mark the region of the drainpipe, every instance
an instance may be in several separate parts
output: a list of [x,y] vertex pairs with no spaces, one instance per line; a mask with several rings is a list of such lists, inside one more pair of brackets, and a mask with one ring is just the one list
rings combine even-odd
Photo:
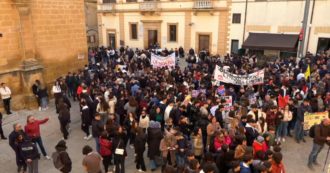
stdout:
[[300,57],[298,58],[302,58],[305,53],[305,49],[304,48],[306,41],[306,34],[308,22],[309,12],[310,4],[310,0],[306,0],[305,3],[304,15],[303,20],[303,31],[302,36],[303,38],[300,44],[299,52],[298,56]]
[[243,26],[244,24],[243,29],[243,35],[242,42],[244,42],[245,38],[246,23],[247,17],[248,2],[248,0],[246,0],[245,3],[245,8],[244,21]]
[[312,26],[311,28],[313,20],[315,6],[316,0],[313,0],[312,9],[311,14],[311,18],[310,22],[309,29],[306,46],[307,46],[306,49],[307,51],[309,48],[309,44],[311,32],[311,30]]

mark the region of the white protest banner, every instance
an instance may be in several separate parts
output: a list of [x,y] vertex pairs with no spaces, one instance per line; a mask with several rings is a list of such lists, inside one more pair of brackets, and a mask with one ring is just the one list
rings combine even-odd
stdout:
[[151,55],[151,63],[154,69],[155,68],[170,67],[174,68],[175,66],[176,61],[175,58],[175,53],[172,53],[172,54],[165,57],[154,54]]
[[231,73],[218,66],[216,66],[214,73],[214,78],[216,81],[233,84],[236,85],[256,85],[263,84],[264,80],[264,69],[250,74],[244,75],[239,75]]
[[221,100],[222,99],[226,100],[226,103],[224,103],[224,110],[229,111],[231,110],[233,102],[232,97],[233,96],[221,96]]

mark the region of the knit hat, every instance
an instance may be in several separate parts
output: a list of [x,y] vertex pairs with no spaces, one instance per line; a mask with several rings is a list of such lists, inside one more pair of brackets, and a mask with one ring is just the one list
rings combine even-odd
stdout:
[[260,143],[264,142],[264,137],[260,136],[258,136],[256,140],[258,140],[256,141]]

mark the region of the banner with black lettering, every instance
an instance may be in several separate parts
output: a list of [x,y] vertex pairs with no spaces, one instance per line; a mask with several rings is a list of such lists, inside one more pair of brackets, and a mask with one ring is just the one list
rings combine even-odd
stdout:
[[259,85],[264,83],[264,69],[258,71],[250,74],[244,75],[239,75],[231,73],[218,66],[216,66],[214,73],[214,78],[217,82],[221,82],[228,83],[236,85]]

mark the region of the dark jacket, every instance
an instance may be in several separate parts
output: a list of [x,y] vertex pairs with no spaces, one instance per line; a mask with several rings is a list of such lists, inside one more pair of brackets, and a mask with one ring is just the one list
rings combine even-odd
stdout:
[[72,162],[66,150],[67,148],[65,144],[63,145],[64,144],[60,142],[55,146],[56,152],[59,152],[59,156],[61,160],[61,161],[64,165],[64,167],[59,171],[64,172],[70,172],[72,169]]
[[22,130],[18,132],[15,131],[11,132],[8,138],[9,138],[9,144],[14,151],[17,152],[18,152],[18,143],[15,141],[17,141],[17,137],[21,134],[23,134],[24,138],[25,139],[29,139],[25,132]]
[[323,125],[323,123],[322,123],[318,125],[316,125],[316,126],[314,130],[315,130],[315,136],[313,141],[317,144],[323,146],[326,142],[329,146],[330,142],[329,144],[326,138],[329,136],[330,136],[330,127],[328,126]]
[[118,148],[120,149],[124,149],[124,156],[127,156],[126,147],[126,143],[124,137],[127,134],[123,133],[121,134],[115,134],[115,138],[114,136],[112,143],[113,141],[112,149],[113,151],[112,152],[114,153],[115,157],[121,157],[121,155],[119,155],[115,154],[115,150]]
[[145,150],[145,145],[147,141],[147,136],[144,132],[143,134],[137,135],[134,142],[135,153],[139,154],[143,154],[143,153]]
[[93,137],[97,137],[98,138],[104,130],[104,126],[101,120],[95,120],[95,118],[92,122],[92,135]]
[[147,138],[148,146],[148,157],[152,160],[156,158],[154,157],[160,156],[160,149],[159,151],[160,142],[162,139],[163,138],[161,128],[151,128],[150,125],[147,131],[148,131],[148,140]]
[[301,121],[299,122],[304,122],[304,116],[305,112],[310,112],[312,111],[310,106],[304,106],[303,103],[297,108],[297,120]]
[[92,121],[92,116],[90,115],[90,111],[89,107],[86,106],[82,108],[81,113],[81,122],[84,124],[90,125]]
[[59,114],[58,118],[61,124],[66,124],[70,122],[71,121],[70,110],[66,107],[66,103],[65,106],[60,107],[59,110]]
[[249,127],[248,124],[245,128],[246,132],[245,132],[247,143],[248,146],[252,146],[253,142],[255,139],[256,138],[257,138],[259,134],[257,130],[252,128],[253,127]]
[[34,159],[39,159],[40,157],[40,155],[36,146],[36,144],[29,140],[24,140],[23,142],[19,142],[18,145],[18,150],[20,154],[26,162],[27,159],[36,160]]

